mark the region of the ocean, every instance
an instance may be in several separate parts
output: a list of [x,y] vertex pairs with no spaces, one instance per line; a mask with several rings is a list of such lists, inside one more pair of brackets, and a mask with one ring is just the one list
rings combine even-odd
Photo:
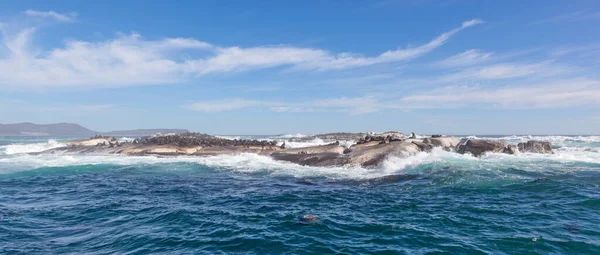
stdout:
[[[554,155],[529,154],[514,155],[490,154],[477,158],[436,149],[429,153],[420,153],[408,158],[389,158],[377,168],[343,167],[308,167],[275,161],[267,157],[249,154],[202,157],[172,157],[62,154],[31,155],[27,154],[61,146],[68,137],[0,137],[0,254],[600,254],[600,136],[493,136],[514,143],[533,139],[553,142]],[[313,140],[287,144],[299,147],[328,142]],[[314,215],[318,219],[310,221],[303,220],[304,215]],[[263,139],[287,139],[289,135]]]

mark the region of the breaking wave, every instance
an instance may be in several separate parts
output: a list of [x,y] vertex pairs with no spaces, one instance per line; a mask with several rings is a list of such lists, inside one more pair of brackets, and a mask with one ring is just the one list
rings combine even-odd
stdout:
[[470,138],[479,139],[477,138],[486,139],[503,140],[511,143],[515,143],[526,142],[530,140],[544,141],[551,142],[555,147],[570,146],[590,145],[593,146],[600,146],[600,136],[541,136],[525,135],[521,136],[513,135],[511,136],[502,136],[492,137],[480,136],[482,137],[474,136],[467,136]]
[[[179,163],[201,165],[220,170],[243,173],[258,173],[276,176],[309,177],[324,177],[338,179],[367,179],[399,174],[420,174],[424,171],[445,171],[450,169],[456,171],[495,171],[508,168],[521,169],[527,171],[541,172],[553,169],[559,171],[569,165],[586,164],[588,168],[600,170],[600,153],[596,151],[565,149],[559,149],[553,154],[534,154],[524,153],[517,156],[504,154],[487,154],[478,158],[468,155],[462,155],[437,148],[428,153],[422,152],[405,158],[389,157],[376,168],[365,168],[356,166],[338,167],[319,167],[301,166],[296,164],[273,160],[271,157],[247,153],[234,155],[222,155],[206,157],[183,156],[175,157],[141,156],[109,155],[69,154],[36,155],[22,154],[13,154],[0,158],[0,173],[7,173],[47,167],[59,167],[83,165],[98,165],[102,164],[123,166],[128,165],[134,165],[175,164]],[[171,166],[167,168],[176,171],[177,167]]]
[[30,143],[26,144],[20,143],[0,146],[0,154],[11,155],[15,154],[19,154],[39,152],[51,149],[65,146],[66,145],[55,140],[49,140],[44,143]]
[[[402,174],[419,174],[429,171],[478,171],[487,172],[510,168],[519,169],[526,171],[561,171],[561,169],[578,169],[578,167],[600,171],[600,152],[599,137],[575,137],[553,136],[538,137],[534,136],[508,136],[494,138],[508,141],[512,143],[516,141],[534,140],[551,141],[556,144],[562,141],[573,142],[572,146],[559,145],[554,150],[555,154],[535,154],[523,153],[518,155],[496,154],[487,154],[477,158],[470,155],[462,155],[437,148],[430,152],[422,152],[405,158],[389,157],[377,167],[371,168],[365,168],[356,166],[340,167],[312,167],[274,160],[270,157],[253,154],[224,155],[205,157],[184,156],[174,157],[77,154],[58,153],[54,154],[33,155],[27,154],[64,146],[66,144],[51,140],[44,143],[14,144],[0,146],[0,173],[7,173],[23,171],[47,167],[59,167],[85,165],[110,165],[125,166],[129,165],[182,164],[200,165],[225,171],[245,173],[258,173],[279,176],[308,177],[315,176],[342,179],[356,179],[375,178],[389,175]],[[286,142],[286,147],[295,148],[325,144],[331,142],[318,139],[301,142]],[[354,142],[348,141],[341,144],[348,146]],[[178,169],[170,165],[167,169]]]
[[135,138],[125,137],[120,137],[119,139],[118,137],[118,142],[132,142],[136,139]]

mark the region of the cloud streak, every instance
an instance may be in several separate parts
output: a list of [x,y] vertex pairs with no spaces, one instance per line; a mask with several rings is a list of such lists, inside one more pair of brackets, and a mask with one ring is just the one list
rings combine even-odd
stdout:
[[29,9],[22,13],[26,14],[25,15],[33,17],[48,18],[54,19],[59,21],[68,22],[74,22],[77,15],[78,14],[73,12],[68,14],[64,14],[58,13],[54,11],[45,11],[47,12],[42,11],[38,11]]
[[443,88],[427,93],[417,94],[405,97],[401,99],[401,104],[418,108],[453,108],[476,107],[486,107],[520,109],[547,108],[554,108],[595,107],[600,106],[600,81],[596,80],[578,79],[573,80],[563,80],[550,83],[541,84],[530,86],[511,86],[487,89],[479,87],[459,86],[451,86]]
[[475,49],[471,49],[466,51],[450,57],[443,60],[438,63],[441,67],[461,67],[484,63],[490,61],[493,53],[489,52],[485,52],[481,50]]
[[351,98],[345,97],[321,99],[305,102],[283,102],[263,100],[239,99],[241,98],[202,101],[193,103],[183,106],[184,108],[195,111],[211,113],[239,110],[249,108],[262,108],[281,113],[288,112],[342,112],[354,115],[376,112],[385,107],[378,102],[376,96],[365,96],[363,97],[355,97]]
[[600,80],[581,79],[561,80],[550,83],[544,83],[526,86],[520,85],[490,88],[475,86],[448,86],[429,91],[406,96],[399,96],[370,95],[359,97],[345,97],[318,99],[306,102],[282,102],[263,100],[241,99],[231,99],[215,100],[199,102],[184,106],[186,109],[203,112],[219,112],[239,110],[248,108],[263,109],[283,113],[330,112],[345,113],[351,115],[365,114],[388,110],[438,109],[445,108],[470,108],[475,107],[488,108],[524,109],[553,108],[600,107]]
[[438,79],[439,81],[446,82],[465,80],[474,80],[478,81],[485,80],[501,80],[530,77],[535,78],[549,77],[569,74],[575,72],[577,68],[555,64],[550,61],[542,61],[544,62],[530,63],[521,63],[515,62],[501,63],[479,67],[472,67],[464,69],[456,73],[444,76]]
[[[365,57],[355,53],[332,53],[323,49],[303,48],[288,46],[228,47],[218,46],[191,38],[168,38],[161,40],[145,40],[138,34],[121,35],[114,39],[100,42],[90,42],[73,40],[69,41],[62,47],[45,51],[34,45],[33,38],[35,28],[25,29],[15,34],[10,34],[2,27],[3,36],[0,47],[5,48],[7,53],[0,57],[0,86],[27,87],[106,87],[165,84],[183,82],[208,74],[246,71],[278,67],[282,67],[297,71],[333,71],[395,62],[408,61],[424,55],[445,44],[450,38],[463,29],[482,23],[482,21],[476,19],[463,22],[461,26],[441,34],[429,42],[417,47],[410,47],[387,51],[373,57]],[[26,15],[52,18],[63,21],[71,21],[74,17],[54,12],[42,12],[27,10]],[[190,55],[200,55],[204,57],[191,58]]]

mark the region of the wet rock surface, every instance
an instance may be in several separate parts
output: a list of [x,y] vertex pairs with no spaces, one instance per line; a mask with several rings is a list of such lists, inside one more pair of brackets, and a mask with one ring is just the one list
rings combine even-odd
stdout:
[[469,153],[475,156],[480,156],[487,152],[498,153],[504,153],[505,149],[509,145],[507,142],[498,140],[476,139],[467,139],[458,145],[456,151],[462,154]]
[[[132,142],[120,143],[113,137],[96,136],[86,140],[78,140],[67,143],[67,147],[56,148],[42,153],[53,153],[57,151],[79,153],[108,153],[132,155],[163,155],[167,156],[186,155],[207,156],[224,154],[253,153],[269,156],[274,159],[309,166],[336,166],[353,165],[367,167],[376,166],[389,157],[407,157],[422,152],[428,152],[436,148],[441,148],[448,151],[455,151],[462,154],[468,153],[474,156],[480,156],[486,153],[497,153],[516,154],[520,152],[539,153],[552,153],[552,145],[548,142],[531,141],[512,146],[501,140],[460,138],[448,136],[435,135],[427,138],[416,138],[416,134],[409,137],[397,132],[388,132],[379,134],[366,134],[356,139],[357,143],[347,148],[341,145],[338,141],[325,145],[288,149],[284,144],[278,145],[276,141],[256,140],[233,140],[197,133],[189,133],[149,136],[136,139]],[[322,134],[326,139],[339,138],[346,138],[357,135],[349,133]]]
[[519,151],[522,152],[534,153],[547,154],[551,154],[553,153],[552,149],[552,145],[550,142],[534,141],[529,141],[525,143],[519,143],[517,146]]

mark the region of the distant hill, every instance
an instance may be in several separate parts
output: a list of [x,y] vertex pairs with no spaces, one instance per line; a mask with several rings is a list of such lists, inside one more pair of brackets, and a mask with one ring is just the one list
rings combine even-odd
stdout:
[[92,136],[98,134],[112,136],[145,136],[160,133],[164,134],[169,133],[181,133],[190,132],[186,129],[148,129],[126,130],[103,132],[94,131],[74,123],[41,124],[25,123],[18,123],[14,124],[0,124],[0,136]]
[[42,125],[30,123],[18,123],[14,124],[0,124],[0,135],[9,136],[46,136],[50,135],[61,136],[87,136],[95,134],[96,132],[81,126],[77,124],[69,123],[45,124]]

